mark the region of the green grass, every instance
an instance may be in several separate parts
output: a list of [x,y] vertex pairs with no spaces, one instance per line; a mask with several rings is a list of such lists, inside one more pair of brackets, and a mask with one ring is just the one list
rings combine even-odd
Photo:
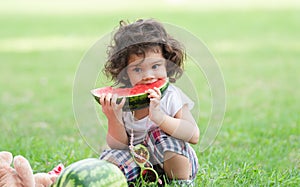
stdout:
[[[15,11],[11,6],[11,10],[0,13],[1,28],[0,33],[0,87],[0,150],[10,151],[15,155],[21,154],[28,158],[35,172],[47,172],[60,162],[67,165],[83,158],[99,156],[82,139],[77,128],[72,107],[72,91],[75,74],[80,61],[87,50],[95,41],[115,27],[120,19],[134,20],[139,17],[152,17],[185,28],[204,41],[219,63],[223,73],[227,92],[227,109],[222,128],[213,145],[204,152],[199,152],[199,147],[195,146],[199,160],[200,167],[196,181],[201,186],[297,186],[300,182],[300,124],[299,113],[300,109],[299,94],[300,79],[298,75],[300,52],[300,24],[299,8],[295,7],[279,9],[251,9],[243,10],[233,9],[204,11],[203,9],[187,11],[178,8],[173,11],[160,8],[154,11],[132,11],[126,10],[102,13],[95,11],[84,13],[68,11],[65,13],[55,14],[50,11],[43,13]],[[198,95],[201,103],[201,115],[198,124],[203,134],[206,128],[211,108],[210,96],[202,79],[198,81],[204,91]],[[98,150],[104,142],[99,142]]]

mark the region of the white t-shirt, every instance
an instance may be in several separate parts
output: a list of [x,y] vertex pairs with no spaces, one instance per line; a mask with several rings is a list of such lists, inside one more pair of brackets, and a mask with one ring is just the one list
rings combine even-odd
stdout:
[[[161,100],[160,103],[161,110],[166,114],[170,116],[174,117],[179,110],[186,104],[187,104],[189,109],[191,110],[194,106],[194,102],[183,93],[179,88],[175,86],[170,84],[167,89],[165,94]],[[153,126],[155,126],[154,122],[151,121],[148,116],[144,118],[139,120],[135,120],[132,113],[130,111],[128,112],[123,112],[123,121],[125,125],[126,130],[129,135],[131,134],[131,130],[133,129],[134,139],[133,144],[135,145],[141,143],[144,139],[148,130]]]

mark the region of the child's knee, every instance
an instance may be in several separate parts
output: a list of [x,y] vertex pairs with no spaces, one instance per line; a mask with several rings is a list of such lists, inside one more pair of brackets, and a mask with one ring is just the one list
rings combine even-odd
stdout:
[[164,154],[164,162],[174,162],[174,164],[179,163],[189,163],[189,159],[185,156],[177,153],[176,152],[166,151]]
[[186,156],[171,152],[167,151],[169,152],[165,152],[164,157],[164,170],[168,177],[168,178],[173,179],[181,179],[185,180],[190,178],[191,171],[190,170],[190,165],[189,160]]

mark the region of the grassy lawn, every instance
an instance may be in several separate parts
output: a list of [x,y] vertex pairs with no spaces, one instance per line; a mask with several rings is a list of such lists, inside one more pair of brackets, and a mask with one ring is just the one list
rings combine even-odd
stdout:
[[[47,172],[60,162],[66,165],[88,157],[97,157],[104,140],[98,137],[93,138],[101,141],[95,151],[89,147],[79,133],[73,113],[72,100],[73,81],[80,62],[87,50],[100,38],[111,31],[121,19],[135,20],[137,18],[154,18],[184,28],[202,40],[210,50],[218,62],[223,73],[227,95],[226,99],[227,107],[222,127],[213,145],[203,152],[196,146],[200,167],[196,182],[201,186],[296,186],[300,184],[300,124],[299,113],[300,109],[299,90],[300,81],[298,73],[300,66],[300,23],[299,6],[270,8],[224,9],[212,8],[207,10],[203,7],[198,9],[191,6],[186,10],[178,7],[171,10],[163,7],[147,11],[128,9],[122,9],[97,11],[90,7],[90,11],[81,11],[80,7],[61,7],[54,4],[48,10],[46,5],[37,4],[48,11],[33,6],[27,10],[6,2],[6,8],[0,8],[0,81],[0,151],[5,150],[10,151],[15,155],[20,154],[28,158],[35,172]],[[211,105],[208,89],[203,85],[203,92],[200,96],[201,110],[198,126],[204,134],[209,119]]]

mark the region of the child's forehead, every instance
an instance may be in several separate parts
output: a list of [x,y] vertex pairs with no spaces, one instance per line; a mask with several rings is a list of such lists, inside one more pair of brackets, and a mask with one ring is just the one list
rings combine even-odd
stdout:
[[152,53],[162,53],[162,47],[158,44],[139,44],[135,45],[128,47],[127,51],[129,55],[130,57],[130,55],[145,56]]
[[145,56],[140,55],[132,54],[129,56],[128,65],[139,65],[146,62],[147,63],[152,63],[161,62],[165,60],[161,52],[159,53],[151,52],[147,52],[146,51]]

